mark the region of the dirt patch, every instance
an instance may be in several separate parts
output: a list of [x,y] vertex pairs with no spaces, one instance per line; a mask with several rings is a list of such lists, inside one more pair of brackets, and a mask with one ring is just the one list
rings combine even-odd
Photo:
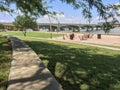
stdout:
[[[96,34],[92,34],[94,35],[90,34],[79,34],[75,33],[74,36],[73,40],[70,40],[70,34],[72,33],[64,33],[64,36],[58,37],[53,39],[61,40],[65,40],[75,42],[80,42],[91,43],[96,44],[107,45],[116,46],[120,46],[120,35],[103,35],[102,33],[101,38],[102,39],[98,39],[98,35]],[[91,36],[87,36],[87,35],[91,35]]]

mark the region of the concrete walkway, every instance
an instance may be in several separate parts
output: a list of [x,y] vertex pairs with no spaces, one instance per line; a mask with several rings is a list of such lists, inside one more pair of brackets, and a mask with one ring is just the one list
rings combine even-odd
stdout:
[[59,85],[59,84],[50,72],[44,65],[42,62],[33,50],[25,44],[25,43],[14,37],[10,37],[9,39],[11,40],[13,49],[13,60],[11,64],[10,74],[9,77],[8,86],[7,90],[62,90],[61,85]]

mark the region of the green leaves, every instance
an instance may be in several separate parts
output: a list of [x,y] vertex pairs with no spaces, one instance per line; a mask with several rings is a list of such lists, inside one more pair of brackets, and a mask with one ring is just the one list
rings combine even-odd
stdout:
[[[44,0],[2,0],[4,1],[0,1],[0,9],[1,11],[5,11],[14,12],[16,9],[21,11],[23,13],[27,15],[32,15],[36,16],[43,15],[47,13],[47,6],[45,4]],[[16,8],[12,9],[10,7],[11,4],[15,4],[16,6]]]
[[[0,9],[1,11],[14,12],[16,9],[19,10],[26,15],[32,15],[37,16],[44,15],[49,13],[48,8],[50,7],[47,4],[47,2],[56,1],[58,0],[1,0],[0,3]],[[102,2],[102,0],[60,0],[61,2],[66,3],[70,5],[75,9],[83,8],[82,9],[83,17],[84,15],[86,19],[87,16],[87,18],[91,18],[92,16],[91,10],[94,6],[96,8],[99,15],[103,17],[105,17],[107,9],[105,5]],[[11,10],[10,6],[11,4],[15,4],[16,6],[16,8],[14,9],[12,8]],[[120,5],[114,5],[114,9],[118,10],[119,7],[120,9]]]
[[97,9],[99,15],[103,17],[105,15],[106,11],[105,4],[104,6],[101,0],[95,0],[94,3],[94,5]]
[[[109,33],[110,29],[112,29],[114,24],[118,24],[119,22],[116,17],[117,17],[120,15],[116,12],[119,10],[120,6],[120,4],[116,5],[111,5],[105,6],[106,11],[107,12],[103,13],[103,18],[105,21],[104,25],[103,23],[103,28],[105,33]],[[108,21],[109,21],[109,22],[108,23]]]
[[23,31],[24,36],[26,36],[26,29],[31,29],[35,30],[37,27],[36,18],[35,18],[31,16],[24,15],[22,16],[17,16],[14,22],[13,23],[15,27],[16,28],[22,31]]
[[2,24],[0,24],[0,29],[4,29],[4,25]]
[[37,25],[36,20],[35,18],[31,16],[27,16],[23,15],[24,16],[17,16],[14,22],[12,23],[14,24],[16,28],[20,29],[20,30],[25,28],[26,29],[31,28],[32,29],[36,29]]
[[105,33],[109,33],[111,28],[113,28],[112,24],[108,22],[105,22],[103,25],[103,29]]

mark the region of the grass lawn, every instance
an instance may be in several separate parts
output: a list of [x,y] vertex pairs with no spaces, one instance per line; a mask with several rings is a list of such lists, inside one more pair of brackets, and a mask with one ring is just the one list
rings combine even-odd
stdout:
[[114,48],[120,48],[120,46],[116,46],[110,45],[98,44],[92,43],[88,43],[86,44],[91,44],[96,45],[109,47]]
[[[32,37],[45,38],[50,38],[51,37],[51,33],[49,31],[48,33],[44,32],[40,32],[36,31],[37,32],[33,31],[35,32],[27,32],[27,37]],[[14,36],[24,36],[23,33],[24,32],[17,31],[13,31],[11,32],[0,32],[0,34],[6,34]],[[53,33],[52,32],[52,37],[57,37],[61,36],[61,34]]]
[[64,90],[120,90],[120,51],[116,51],[104,49],[102,49],[94,47],[86,46],[75,44],[59,42],[55,41],[42,40],[26,39],[23,39],[39,56],[44,63],[52,73],[58,81],[62,86]]
[[0,90],[6,90],[8,77],[10,68],[11,58],[11,52],[12,54],[11,49],[10,42],[8,42],[8,41],[5,37],[1,37],[0,35]]

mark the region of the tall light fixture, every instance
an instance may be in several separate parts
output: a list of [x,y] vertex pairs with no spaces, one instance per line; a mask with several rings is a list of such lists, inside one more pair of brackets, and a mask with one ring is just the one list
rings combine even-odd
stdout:
[[50,32],[50,37],[52,40],[52,31],[51,20],[51,15],[49,13],[48,16],[50,26],[50,30],[51,34]]

